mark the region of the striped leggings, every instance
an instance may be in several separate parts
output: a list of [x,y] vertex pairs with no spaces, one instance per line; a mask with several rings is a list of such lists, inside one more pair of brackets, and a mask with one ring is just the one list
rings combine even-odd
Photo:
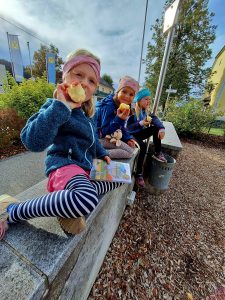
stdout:
[[98,196],[106,193],[122,185],[122,183],[110,182],[91,181],[84,175],[76,175],[69,181],[65,187],[65,189],[47,194],[40,197],[28,200],[19,204],[10,204],[7,210],[9,215],[9,223],[12,223],[37,217],[44,217],[49,216],[53,217],[74,218],[80,217],[89,214],[94,210],[97,205],[99,201]]

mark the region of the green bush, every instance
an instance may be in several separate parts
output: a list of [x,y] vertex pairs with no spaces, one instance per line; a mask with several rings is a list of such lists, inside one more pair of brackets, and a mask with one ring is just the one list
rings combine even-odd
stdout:
[[224,144],[225,142],[225,125],[223,129],[224,129]]
[[11,77],[10,79],[10,84],[4,88],[5,90],[5,94],[0,94],[0,109],[7,108],[11,108],[15,109],[22,118],[26,120],[33,114],[38,111],[40,107],[45,101],[47,97],[52,97],[54,89],[54,85],[48,84],[46,78],[42,77],[43,78],[38,78],[34,81],[30,79],[28,80],[24,80],[21,84],[17,84]]
[[25,123],[25,122],[22,118],[18,116],[17,112],[13,109],[0,109],[0,149],[11,145],[16,142],[20,139],[20,132],[23,127],[24,127]]
[[217,115],[213,113],[212,109],[204,107],[204,103],[198,100],[193,100],[188,102],[183,105],[179,106],[173,101],[169,106],[165,118],[166,121],[172,122],[176,129],[178,133],[184,135],[188,136],[197,135],[201,134],[206,128],[210,128],[214,121]]

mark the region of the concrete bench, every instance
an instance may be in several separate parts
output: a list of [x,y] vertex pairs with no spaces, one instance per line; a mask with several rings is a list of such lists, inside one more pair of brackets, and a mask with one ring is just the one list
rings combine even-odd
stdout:
[[[29,221],[11,226],[3,241],[0,242],[0,300],[23,299],[52,299],[50,300],[58,299],[65,300],[74,299],[81,300],[87,298],[118,226],[126,205],[128,194],[133,190],[134,181],[131,185],[126,184],[115,190],[103,196],[98,206],[94,212],[87,217],[87,229],[79,235],[73,236],[66,235],[61,229],[57,222],[56,218],[36,218]],[[21,200],[32,198],[46,193],[46,179],[15,197]],[[135,160],[138,150],[136,150],[135,155],[128,161],[132,170],[134,165]]]
[[[175,158],[176,158],[182,149],[182,145],[174,127],[172,123],[171,122],[163,121],[163,124],[165,128],[165,137],[162,141],[162,151],[163,151],[168,154]],[[153,139],[151,136],[150,140],[150,144],[149,149],[152,153],[154,151],[153,146]]]

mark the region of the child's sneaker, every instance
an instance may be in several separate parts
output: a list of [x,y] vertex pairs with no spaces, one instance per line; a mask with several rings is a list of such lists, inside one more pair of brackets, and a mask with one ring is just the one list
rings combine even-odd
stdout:
[[142,176],[138,176],[135,181],[136,185],[141,188],[145,188],[145,184],[144,180]]
[[8,228],[8,214],[7,207],[11,204],[20,202],[18,200],[6,194],[4,194],[0,196],[0,240],[4,238],[5,233]]
[[85,230],[86,228],[86,220],[84,216],[83,217],[73,218],[65,218],[59,217],[57,218],[60,225],[64,232],[71,234],[78,234]]
[[167,161],[163,153],[161,152],[158,154],[155,153],[152,157],[157,160],[161,162],[167,163]]

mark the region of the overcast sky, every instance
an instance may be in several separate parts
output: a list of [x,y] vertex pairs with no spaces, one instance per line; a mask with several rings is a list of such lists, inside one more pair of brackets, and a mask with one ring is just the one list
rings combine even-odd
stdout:
[[[63,60],[69,52],[79,48],[85,48],[90,50],[101,58],[102,64],[102,74],[106,73],[110,75],[116,84],[120,77],[127,74],[138,79],[138,75],[141,50],[142,37],[146,4],[146,0],[110,0],[112,1],[93,0],[0,0],[0,16],[34,34],[47,43],[52,43],[58,47]],[[13,34],[18,34],[21,48],[24,65],[29,65],[27,43],[29,41],[31,50],[31,54],[40,47],[40,40],[36,39],[0,18],[0,57],[9,60],[9,53],[7,41],[6,32]],[[215,12],[214,24],[218,24],[217,35],[216,41],[212,47],[213,51],[213,58],[225,44],[225,26],[222,14],[225,10],[225,0],[210,0],[209,5],[209,10]],[[147,44],[151,38],[150,25],[155,23],[156,18],[160,18],[163,12],[165,0],[148,0],[148,9],[143,57],[145,57]],[[145,67],[142,65],[141,80],[143,84]],[[211,65],[214,59],[207,63]]]

